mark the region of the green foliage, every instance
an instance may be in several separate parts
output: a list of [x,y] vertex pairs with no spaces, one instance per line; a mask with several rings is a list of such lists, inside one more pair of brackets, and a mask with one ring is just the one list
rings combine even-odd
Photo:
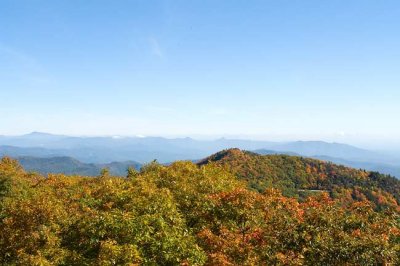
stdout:
[[135,168],[131,167],[128,167],[127,172],[127,178],[130,179],[134,179],[136,176],[137,178],[138,172]]
[[109,168],[103,168],[102,170],[101,168],[100,177],[105,178],[110,176],[110,172]]
[[249,188],[262,192],[268,188],[276,188],[282,191],[283,195],[296,198],[303,200],[309,196],[324,192],[328,192],[330,196],[337,199],[341,199],[344,204],[349,204],[355,201],[361,201],[366,199],[374,203],[374,207],[381,210],[389,208],[400,210],[400,181],[395,178],[374,172],[367,172],[362,170],[358,170],[313,159],[284,155],[261,155],[236,149],[231,149],[220,152],[200,162],[199,165],[204,165],[212,162],[222,166],[234,174],[239,178],[246,181]]
[[14,160],[8,157],[5,157],[1,159],[0,166],[1,164],[0,171],[0,198],[6,195],[10,192],[13,179],[17,179],[22,173],[23,175],[23,170],[16,160]]

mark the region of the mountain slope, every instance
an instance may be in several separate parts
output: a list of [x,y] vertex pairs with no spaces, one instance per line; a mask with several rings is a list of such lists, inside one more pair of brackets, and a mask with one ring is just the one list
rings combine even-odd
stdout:
[[307,194],[320,191],[327,191],[334,198],[340,198],[346,201],[350,201],[368,199],[373,202],[379,207],[389,207],[399,208],[400,198],[400,181],[392,177],[373,172],[358,170],[314,159],[293,156],[281,155],[262,155],[237,149],[229,149],[217,153],[199,162],[198,165],[213,163],[226,167],[239,178],[247,181],[249,187],[261,191],[268,187],[280,188],[286,196],[303,197]]
[[255,150],[252,152],[262,155],[285,155],[296,156],[300,156],[300,154],[293,152],[284,151],[280,151],[265,149],[257,149],[259,150]]
[[73,158],[69,157],[56,157],[44,158],[30,157],[27,156],[23,157],[17,157],[18,160],[24,168],[28,171],[34,171],[46,175],[50,173],[62,173],[68,175],[98,176],[103,168],[108,168],[111,175],[122,176],[126,176],[128,166],[129,167],[134,167],[135,169],[139,169],[141,165],[138,163],[133,161],[119,162],[114,162],[106,164],[91,164],[83,163]]
[[[400,166],[393,165],[389,164],[372,162],[362,161],[353,161],[340,158],[322,155],[310,155],[305,157],[307,157],[342,165],[353,168],[361,169],[365,169],[371,171],[376,171],[385,174],[391,175],[398,178],[400,177]],[[252,151],[261,155],[279,155],[277,154],[296,156],[301,156],[300,154],[292,152],[279,151],[260,149]]]
[[395,177],[400,178],[400,166],[393,165],[387,164],[370,162],[360,161],[352,161],[334,157],[324,156],[310,156],[310,158],[331,162],[337,164],[343,165],[348,167],[364,169],[371,171],[376,171],[381,173],[390,175]]

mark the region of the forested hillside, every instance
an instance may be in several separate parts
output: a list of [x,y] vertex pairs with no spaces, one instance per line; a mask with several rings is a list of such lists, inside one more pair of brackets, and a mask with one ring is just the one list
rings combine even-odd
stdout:
[[[400,265],[400,227],[399,212],[392,208],[374,209],[375,205],[365,198],[343,204],[339,194],[321,192],[301,200],[282,195],[278,188],[260,189],[268,184],[251,182],[261,178],[261,170],[271,163],[271,183],[275,187],[275,181],[285,175],[284,168],[290,172],[304,169],[305,173],[299,171],[298,187],[305,189],[325,189],[323,180],[333,180],[334,174],[318,177],[323,171],[310,167],[326,167],[326,171],[335,171],[338,177],[348,172],[348,176],[339,178],[350,189],[346,178],[353,174],[355,180],[373,180],[378,186],[391,179],[375,176],[363,171],[352,170],[296,158],[284,157],[255,157],[251,154],[237,150],[231,150],[235,158],[243,159],[244,166],[240,166],[240,161],[231,161],[233,169],[251,184],[259,184],[257,192],[248,188],[248,184],[218,164],[222,161],[228,162],[225,152],[212,156],[216,163],[203,163],[199,166],[191,162],[177,162],[167,166],[152,163],[143,167],[140,172],[130,169],[126,178],[113,177],[104,172],[97,178],[70,176],[55,174],[47,177],[25,172],[16,161],[4,157],[0,164],[0,265],[7,265]],[[294,174],[287,174],[287,183],[296,181],[290,177]],[[337,183],[327,182],[333,188]],[[277,161],[283,163],[279,168]]]
[[237,149],[228,149],[215,154],[199,162],[200,166],[211,162],[223,166],[239,178],[245,180],[249,187],[261,192],[268,188],[276,188],[281,190],[285,196],[296,197],[301,199],[308,195],[326,191],[332,198],[339,199],[344,203],[366,200],[372,201],[377,209],[388,208],[394,208],[400,211],[400,180],[390,176],[380,174],[376,172],[370,172],[351,168],[313,159],[295,156],[281,155],[261,155]]
[[58,173],[70,175],[98,176],[101,172],[102,169],[107,168],[112,175],[121,176],[125,176],[127,171],[127,167],[132,167],[139,170],[142,165],[134,161],[119,162],[115,162],[104,164],[84,163],[73,158],[69,157],[56,157],[44,158],[24,156],[25,157],[18,157],[16,158],[24,168],[25,170],[37,172],[46,175],[50,173]]

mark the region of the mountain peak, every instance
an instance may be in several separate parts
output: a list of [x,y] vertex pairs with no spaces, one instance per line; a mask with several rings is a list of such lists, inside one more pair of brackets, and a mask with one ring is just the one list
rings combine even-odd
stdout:
[[49,136],[56,136],[54,135],[49,133],[34,131],[30,133],[25,135],[26,136],[34,137]]
[[241,150],[237,148],[232,148],[230,149],[226,149],[216,153],[198,162],[199,165],[203,165],[208,163],[209,162],[215,162],[223,160],[228,160],[234,158],[241,158],[245,156],[246,156],[246,152]]

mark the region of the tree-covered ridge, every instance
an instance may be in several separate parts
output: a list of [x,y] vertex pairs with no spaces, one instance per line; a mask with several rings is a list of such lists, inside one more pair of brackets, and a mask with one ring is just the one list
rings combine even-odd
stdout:
[[140,170],[141,164],[134,161],[118,162],[113,162],[104,164],[84,163],[80,161],[70,157],[47,157],[43,158],[39,157],[34,157],[24,156],[22,157],[15,157],[24,168],[25,170],[37,172],[41,174],[46,175],[50,173],[57,173],[69,175],[74,175],[95,176],[99,175],[102,169],[108,168],[113,175],[120,176],[125,176],[127,167],[132,167]]
[[190,162],[176,162],[169,166],[164,166],[154,163],[144,166],[140,172],[130,169],[126,178],[111,177],[106,170],[97,178],[57,175],[51,175],[47,178],[36,174],[26,173],[16,161],[4,157],[0,164],[0,265],[7,265],[398,265],[400,261],[400,222],[398,212],[389,209],[379,212],[375,211],[370,202],[365,199],[345,205],[339,201],[331,199],[327,193],[320,193],[301,202],[294,198],[285,197],[276,189],[267,189],[261,193],[248,189],[246,184],[217,164],[207,164],[199,166]]
[[344,202],[366,200],[372,201],[378,209],[389,207],[400,210],[400,181],[396,178],[374,172],[359,170],[318,160],[296,156],[280,155],[261,155],[250,152],[237,149],[228,149],[215,154],[199,162],[198,165],[204,165],[212,162],[223,166],[240,178],[247,181],[248,186],[261,192],[268,188],[277,188],[283,191],[283,195],[303,198],[311,193],[322,191],[328,192],[331,197],[336,199],[340,199]]

